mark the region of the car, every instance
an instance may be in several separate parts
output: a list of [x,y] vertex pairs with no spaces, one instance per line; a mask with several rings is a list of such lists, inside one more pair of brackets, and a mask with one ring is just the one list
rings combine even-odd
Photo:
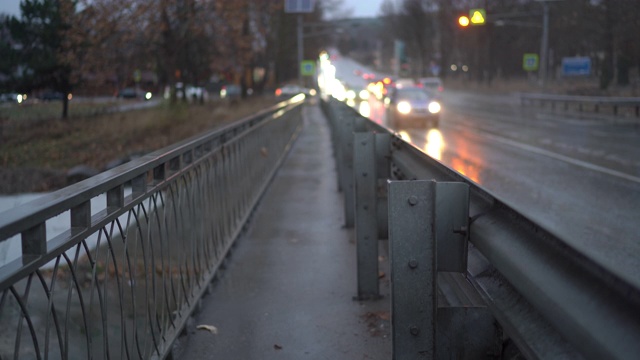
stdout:
[[54,91],[47,91],[45,92],[40,94],[39,99],[43,101],[59,101],[64,100],[65,96],[62,92]]
[[118,98],[129,99],[142,99],[147,100],[151,99],[152,95],[152,93],[138,88],[125,88],[121,90],[120,90],[117,95]]
[[234,84],[228,84],[221,87],[220,93],[220,98],[230,103],[237,103],[241,99],[242,95],[242,89],[240,85]]
[[391,127],[415,127],[424,128],[437,127],[439,123],[439,117],[441,109],[441,105],[436,96],[432,92],[427,91],[420,87],[396,87],[391,90],[384,103],[387,111],[387,118],[388,122]]
[[418,84],[427,90],[431,90],[439,92],[442,92],[444,89],[443,84],[441,79],[437,77],[429,77],[425,78],[421,78],[418,80]]
[[19,103],[23,102],[23,95],[15,93],[7,93],[5,94],[0,94],[0,102]]
[[276,97],[281,98],[289,98],[296,95],[301,93],[305,93],[305,89],[297,85],[292,84],[288,84],[283,86],[276,89],[275,92]]

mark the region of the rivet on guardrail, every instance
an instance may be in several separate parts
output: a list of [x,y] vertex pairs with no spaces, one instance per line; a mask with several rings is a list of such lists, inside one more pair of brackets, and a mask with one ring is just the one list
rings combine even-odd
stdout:
[[418,262],[416,261],[418,260],[412,259],[408,262],[408,266],[412,269],[416,269],[418,266]]
[[418,204],[418,198],[415,196],[410,196],[408,199],[408,203],[412,206],[414,206]]
[[363,177],[367,177],[368,173],[364,172],[362,174]]
[[417,336],[419,334],[420,330],[417,326],[411,326],[409,329],[410,333],[415,336]]

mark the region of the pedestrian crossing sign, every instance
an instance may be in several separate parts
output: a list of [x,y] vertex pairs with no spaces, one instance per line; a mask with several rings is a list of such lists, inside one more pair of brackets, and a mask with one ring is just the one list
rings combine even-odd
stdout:
[[300,67],[300,71],[301,75],[306,76],[311,76],[315,74],[315,62],[312,60],[305,60],[301,62]]

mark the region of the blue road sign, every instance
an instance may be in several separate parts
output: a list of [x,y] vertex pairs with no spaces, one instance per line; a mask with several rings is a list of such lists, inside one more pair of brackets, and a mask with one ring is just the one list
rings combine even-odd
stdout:
[[588,57],[566,57],[562,59],[562,75],[567,76],[583,76],[591,74],[591,59]]

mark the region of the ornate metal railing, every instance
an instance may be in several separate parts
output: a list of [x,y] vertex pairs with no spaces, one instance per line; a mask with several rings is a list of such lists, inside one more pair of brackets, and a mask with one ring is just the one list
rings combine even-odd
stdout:
[[[299,96],[248,118],[158,151],[0,214],[0,246],[20,242],[21,253],[0,266],[0,359],[82,358],[97,359],[163,358],[170,354],[172,346],[201,297],[205,293],[235,239],[240,235],[262,194],[299,132],[304,96]],[[62,222],[62,230],[57,234],[47,229]]]

